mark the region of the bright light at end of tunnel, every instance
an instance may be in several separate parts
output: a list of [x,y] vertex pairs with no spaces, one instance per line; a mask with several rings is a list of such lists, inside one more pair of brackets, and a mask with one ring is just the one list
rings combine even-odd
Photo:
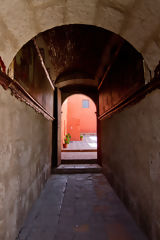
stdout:
[[96,148],[97,147],[97,143],[88,143],[88,145],[92,148]]
[[93,141],[97,142],[97,136],[89,136],[89,140],[90,139]]

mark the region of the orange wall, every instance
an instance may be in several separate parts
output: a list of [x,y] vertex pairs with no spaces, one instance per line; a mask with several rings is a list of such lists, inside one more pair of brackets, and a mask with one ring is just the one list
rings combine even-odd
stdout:
[[72,96],[68,98],[68,119],[67,130],[71,135],[71,140],[76,141],[80,140],[80,106],[79,95],[72,95]]
[[65,135],[67,134],[67,117],[68,103],[68,98],[63,104],[61,114],[61,135],[62,143],[63,145]]
[[[67,132],[71,134],[71,140],[74,141],[79,141],[80,139],[80,133],[96,133],[96,116],[95,111],[96,113],[96,107],[92,100],[88,97],[84,95],[76,94],[74,95],[73,95],[66,100],[62,106],[62,112],[65,112],[66,110],[67,109],[67,114],[62,114],[62,129],[64,129],[64,121],[66,116],[67,129]],[[83,98],[85,100],[89,100],[89,108],[82,108],[82,102]],[[66,107],[67,104],[67,108]]]

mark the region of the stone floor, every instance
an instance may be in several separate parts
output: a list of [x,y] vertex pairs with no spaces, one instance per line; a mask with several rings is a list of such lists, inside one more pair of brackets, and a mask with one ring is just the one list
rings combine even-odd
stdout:
[[139,229],[125,208],[108,183],[105,177],[101,174],[74,174],[72,175],[52,175],[48,181],[38,201],[34,205],[27,219],[17,237],[17,240],[145,240],[147,239]]
[[[67,149],[62,149],[61,155],[61,159],[80,159],[97,159],[97,151],[95,151],[97,148],[97,136],[95,135],[84,135],[83,140],[84,141],[71,141]],[[73,152],[70,150],[83,150],[80,152]],[[89,152],[81,152],[84,150],[92,150]],[[65,152],[62,151],[65,150]],[[90,152],[93,151],[95,152]]]

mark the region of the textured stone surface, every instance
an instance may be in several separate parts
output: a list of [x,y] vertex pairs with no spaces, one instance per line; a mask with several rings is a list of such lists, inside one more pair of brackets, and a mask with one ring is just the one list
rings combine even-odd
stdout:
[[160,107],[160,90],[156,90],[149,94],[142,100],[136,104],[128,108],[108,119],[101,121],[102,137],[101,141],[102,143],[102,161],[104,169],[107,173],[109,178],[121,197],[132,211],[136,219],[149,235],[152,240],[158,240],[160,236],[160,204],[159,206],[160,198],[160,191],[159,187],[160,183],[160,163],[159,159],[160,153]]
[[17,240],[73,240],[99,240],[148,240],[141,231],[140,231],[127,211],[115,194],[105,178],[102,174],[75,174],[73,175],[53,175],[49,180],[39,199],[35,204],[18,236],[17,235]]
[[15,98],[11,96],[9,91],[5,91],[0,87],[0,141],[0,239],[7,240],[11,240],[15,239],[17,232],[21,226],[28,211],[41,192],[45,182],[48,178],[50,172],[51,154],[51,127],[52,123],[44,118],[41,114],[36,113],[33,109],[22,103]]
[[82,24],[89,24],[103,27],[103,28],[108,29],[120,35],[130,42],[137,50],[141,52],[152,70],[154,69],[157,64],[157,59],[160,59],[160,53],[159,49],[155,53],[155,59],[150,58],[150,52],[148,49],[152,42],[156,42],[159,34],[159,27],[160,21],[159,16],[160,0],[115,0],[117,1],[109,0],[85,0],[81,1],[75,0],[53,0],[55,1],[47,0],[11,0],[13,1],[7,0],[5,1],[1,1],[0,16],[0,54],[6,65],[8,67],[14,56],[17,52],[26,42],[39,33],[53,27],[66,24],[73,24],[77,23]]
[[[52,77],[56,84],[56,86],[61,88],[66,86],[75,84],[82,85],[84,81],[86,86],[91,86],[96,87],[98,81],[93,81],[97,71],[102,72],[103,66],[101,66],[101,60],[103,57],[103,52],[107,47],[107,54],[114,45],[108,40],[112,38],[116,46],[120,44],[118,43],[121,42],[121,38],[114,34],[108,31],[98,27],[78,24],[74,25],[67,25],[53,28],[41,34],[39,34],[39,38],[43,39],[45,42],[49,57],[52,67],[50,68],[52,73]],[[106,62],[110,62],[111,56],[106,54],[107,58]]]
[[97,15],[96,22],[98,26],[103,27],[103,28],[111,31],[116,33],[120,33],[119,32],[123,23],[125,19],[123,18],[125,17],[123,13],[120,11],[112,7],[107,7],[107,1],[105,8],[103,5],[99,7],[98,12],[97,10]]

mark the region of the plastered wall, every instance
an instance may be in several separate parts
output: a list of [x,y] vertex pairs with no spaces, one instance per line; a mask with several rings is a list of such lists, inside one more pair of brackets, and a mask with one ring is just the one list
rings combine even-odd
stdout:
[[100,124],[101,132],[102,163],[104,171],[111,183],[132,213],[139,224],[152,240],[159,240],[160,238],[160,180],[160,90],[154,90],[153,92],[147,95],[144,99],[137,103],[112,116],[110,119],[101,120]]
[[36,200],[48,177],[50,172],[51,156],[51,146],[52,122],[45,119],[42,115],[37,113],[31,108],[25,104],[17,100],[15,97],[11,96],[9,91],[4,91],[0,86],[0,240],[14,240],[16,237],[26,216],[34,201]]
[[61,144],[63,148],[64,139],[67,133],[67,117],[68,113],[67,115],[68,109],[68,99],[66,99],[62,105],[61,110],[62,108],[61,119],[61,142],[63,144]]

